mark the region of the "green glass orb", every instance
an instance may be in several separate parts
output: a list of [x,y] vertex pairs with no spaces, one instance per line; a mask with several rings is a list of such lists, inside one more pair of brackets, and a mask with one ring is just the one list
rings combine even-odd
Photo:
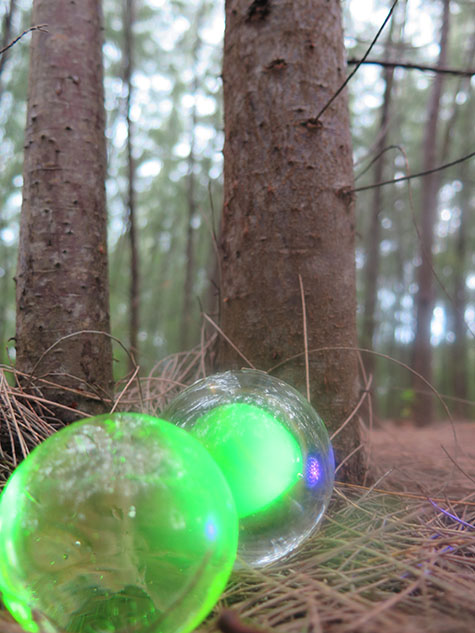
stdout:
[[198,419],[190,430],[204,445],[220,467],[227,480],[234,497],[239,518],[241,518],[262,510],[273,502],[277,501],[282,494],[297,482],[299,475],[302,471],[302,453],[298,443],[291,433],[274,416],[264,409],[251,404],[241,403],[233,403],[215,407]]
[[83,420],[60,430],[35,449],[14,472],[0,497],[0,588],[5,604],[17,621],[28,631],[64,631],[74,633],[111,633],[117,631],[160,633],[187,633],[197,626],[213,607],[225,586],[234,563],[237,548],[238,520],[233,498],[224,476],[205,448],[188,433],[163,420],[140,414],[119,413]]

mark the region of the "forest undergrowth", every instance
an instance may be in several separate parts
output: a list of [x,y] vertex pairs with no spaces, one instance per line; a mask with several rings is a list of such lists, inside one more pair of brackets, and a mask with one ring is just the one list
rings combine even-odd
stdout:
[[[199,629],[204,633],[220,630],[224,633],[251,633],[269,630],[292,633],[472,633],[475,618],[475,426],[466,421],[448,421],[426,428],[393,422],[377,423],[370,418],[362,421],[361,408],[358,413],[362,430],[362,446],[367,462],[366,480],[359,485],[336,483],[330,506],[320,529],[293,555],[262,569],[245,568],[234,574],[210,617]],[[54,417],[52,403],[42,396],[40,380],[36,392],[27,394],[13,384],[14,368],[3,366],[0,370],[0,485],[4,484],[11,470],[33,447],[58,429],[62,424]],[[134,410],[156,415],[185,386],[205,375],[213,343],[213,338],[190,352],[173,355],[159,362],[147,376],[140,378],[138,368],[117,385],[117,394],[110,410]],[[0,610],[0,633],[17,633],[21,630],[4,610]]]

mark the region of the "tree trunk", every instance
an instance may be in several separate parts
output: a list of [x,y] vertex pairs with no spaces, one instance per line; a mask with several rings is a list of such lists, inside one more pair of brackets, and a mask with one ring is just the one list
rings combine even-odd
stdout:
[[[462,190],[458,195],[458,203],[460,207],[460,224],[457,232],[453,257],[452,287],[451,300],[447,306],[448,318],[448,329],[453,331],[456,339],[451,347],[452,369],[448,374],[449,382],[446,389],[457,398],[452,408],[459,418],[469,417],[469,408],[466,403],[468,399],[468,383],[467,376],[468,366],[466,332],[467,326],[465,322],[466,296],[465,284],[467,244],[466,237],[469,233],[468,216],[467,211],[470,205],[469,163],[465,161],[458,165],[456,173],[463,184]],[[439,155],[439,163],[443,163],[452,154],[450,150],[454,141],[454,135],[461,110],[457,102],[457,95],[465,91],[470,97],[471,88],[470,77],[466,76],[459,79],[453,89],[452,108],[450,116],[447,121]],[[462,155],[468,155],[473,145],[473,119],[470,115],[470,106],[471,102],[468,98],[468,106],[466,115],[461,123],[463,132]],[[475,32],[469,42],[464,66],[468,71],[472,68],[475,57]],[[440,171],[435,174],[437,181],[437,188],[440,188],[444,172]]]
[[[190,143],[190,151],[188,157],[187,192],[187,205],[188,209],[187,222],[187,233],[185,255],[185,275],[183,297],[183,303],[181,323],[180,346],[182,350],[187,350],[192,339],[191,334],[192,320],[191,316],[192,308],[192,300],[194,269],[194,234],[193,221],[197,210],[195,186],[196,184],[196,179],[194,171],[196,162],[195,157],[195,139],[197,120],[197,113],[196,102],[192,106],[191,120]],[[199,47],[199,32],[198,28],[199,22],[199,17],[196,29],[196,38],[193,50],[193,60],[194,74],[192,88],[195,95],[198,88],[198,79],[196,66]]]
[[[453,287],[452,291],[453,301],[449,307],[449,322],[455,336],[455,340],[451,348],[452,358],[451,386],[453,395],[458,399],[454,403],[454,411],[459,418],[465,418],[470,419],[471,408],[467,403],[469,397],[468,386],[468,361],[467,326],[465,320],[465,312],[467,305],[466,281],[467,267],[467,235],[470,235],[469,213],[471,196],[470,179],[470,166],[468,161],[464,161],[458,167],[458,176],[463,185],[458,200],[460,207],[460,223],[456,238],[453,269]],[[464,122],[464,128],[466,132],[464,136],[464,151],[468,154],[473,144],[473,117],[469,115],[474,111],[473,105],[467,110]],[[465,90],[470,91],[469,82]]]
[[126,0],[124,11],[124,81],[126,92],[127,157],[128,190],[127,197],[127,233],[129,242],[130,254],[129,311],[129,343],[132,354],[136,363],[138,362],[139,353],[138,342],[139,316],[139,278],[136,230],[135,189],[135,161],[133,157],[133,124],[131,120],[131,113],[133,86],[131,81],[133,69],[133,27],[135,15],[135,0]]
[[[112,387],[112,359],[109,329],[105,189],[104,182],[106,163],[102,74],[100,1],[60,2],[49,0],[35,0],[33,8],[33,24],[48,24],[48,33],[35,31],[32,35],[24,166],[24,180],[17,278],[17,370],[78,390],[74,393],[51,387],[45,392],[50,399],[91,414],[102,412],[109,406]],[[64,412],[59,414],[67,422],[77,416]],[[105,334],[84,333],[93,329]],[[24,383],[31,388],[31,380]]]
[[187,234],[185,254],[185,274],[181,325],[180,346],[182,350],[187,350],[192,340],[192,301],[194,266],[194,234],[193,221],[196,211],[195,176],[194,172],[195,160],[194,152],[196,119],[196,107],[193,105],[192,122],[192,134],[190,152],[188,158],[187,193],[187,205],[188,209],[187,226]]
[[[3,18],[2,31],[0,45],[0,49],[4,49],[9,44],[11,39],[12,23],[13,17],[17,9],[16,0],[10,0],[9,7]],[[8,57],[9,51],[7,51],[0,56],[0,102],[1,102],[4,92],[1,79]]]
[[[316,116],[346,78],[339,1],[299,0],[266,1],[227,0],[223,75],[225,120],[224,175],[224,201],[220,247],[222,276],[222,328],[253,365],[266,371],[281,363],[275,373],[305,393],[304,338],[299,274],[302,278],[306,305],[309,349],[356,346],[353,198],[348,192],[353,188],[352,153],[346,94],[341,94],[317,121]],[[358,396],[357,357],[353,351],[334,349],[310,353],[310,397],[332,434],[350,413]],[[338,462],[343,460],[360,445],[356,419],[333,441]],[[220,368],[243,366],[243,360],[223,341],[218,354]],[[360,451],[340,470],[341,477],[356,480],[361,476]]]
[[[0,249],[2,257],[0,264],[0,344],[2,347],[0,350],[0,363],[3,363],[7,361],[5,347],[7,321],[7,309],[9,305],[9,292],[10,288],[12,271],[10,269],[10,260],[6,245]],[[0,230],[3,228],[1,218],[0,219]]]
[[[421,217],[420,222],[420,264],[416,272],[418,288],[416,299],[416,325],[412,365],[413,369],[431,383],[432,377],[431,322],[434,305],[433,282],[433,254],[434,228],[437,206],[438,191],[437,187],[438,179],[436,174],[430,174],[422,179]],[[444,75],[438,72],[434,79],[428,107],[428,117],[425,129],[423,171],[431,170],[437,163],[437,130]],[[433,417],[433,397],[424,382],[414,376],[413,385],[415,395],[413,417],[415,423],[420,426],[431,424]],[[450,0],[444,0],[441,34],[439,46],[440,50],[437,65],[440,69],[446,65],[450,10]]]
[[[376,187],[373,192],[370,223],[366,241],[366,261],[364,273],[365,280],[364,289],[365,293],[364,300],[362,334],[361,339],[363,348],[372,349],[376,326],[375,319],[380,261],[381,223],[380,216],[383,205],[383,187]],[[394,72],[394,68],[383,68],[383,75],[385,88],[380,117],[380,137],[376,149],[376,154],[380,154],[373,172],[374,182],[378,183],[383,181],[387,155],[384,150],[387,144],[388,134],[389,113],[391,101],[391,94]],[[375,357],[369,353],[365,359],[366,372],[371,375],[374,371]]]

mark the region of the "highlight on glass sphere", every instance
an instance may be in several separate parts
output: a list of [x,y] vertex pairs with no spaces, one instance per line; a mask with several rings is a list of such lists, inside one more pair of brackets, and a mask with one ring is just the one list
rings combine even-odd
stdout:
[[330,499],[334,480],[334,459],[331,445],[325,425],[313,407],[299,392],[283,381],[260,371],[244,369],[219,373],[198,381],[180,393],[162,413],[162,417],[185,429],[202,442],[223,472],[233,493],[239,518],[238,567],[244,563],[261,566],[281,558],[293,550],[314,531],[322,518]]
[[156,633],[186,633],[196,627],[212,608],[226,585],[236,557],[238,533],[238,519],[233,498],[225,478],[211,456],[193,436],[163,420],[140,414],[116,413],[77,422],[59,431],[33,450],[11,476],[0,498],[0,589],[4,603],[16,620],[28,631],[35,633],[39,630],[38,619],[43,630],[82,633],[129,631]]

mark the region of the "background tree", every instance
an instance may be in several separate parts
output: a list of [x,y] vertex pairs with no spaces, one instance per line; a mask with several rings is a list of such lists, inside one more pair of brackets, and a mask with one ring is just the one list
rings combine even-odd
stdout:
[[[187,190],[188,222],[186,237],[185,260],[185,272],[182,315],[181,320],[181,349],[188,349],[193,329],[192,295],[194,272],[194,223],[197,217],[196,190],[196,176],[195,171],[196,159],[195,152],[196,140],[197,110],[196,101],[194,100],[192,106],[190,120],[189,142],[190,148],[188,157]],[[201,43],[199,32],[204,13],[203,8],[196,13],[192,27],[195,33],[195,42],[192,48],[192,90],[195,95],[199,88],[199,78],[197,66],[199,62],[199,52]]]
[[127,179],[128,183],[127,192],[127,219],[126,223],[130,252],[130,265],[129,334],[129,343],[135,362],[139,360],[138,336],[139,324],[139,261],[137,241],[136,216],[136,206],[135,202],[136,196],[136,176],[135,159],[133,154],[134,142],[134,127],[131,118],[133,95],[133,88],[132,77],[134,66],[134,38],[135,0],[126,0],[123,8],[124,36],[123,54],[125,101],[125,115],[127,130]]
[[[48,387],[49,399],[91,413],[103,411],[111,394],[112,380],[111,340],[105,335],[86,332],[91,329],[107,334],[109,329],[105,192],[104,185],[106,163],[103,106],[100,3],[90,0],[79,3],[57,3],[50,0],[35,0],[33,7],[33,24],[48,24],[48,33],[35,31],[32,36],[24,169],[23,203],[21,218],[17,280],[17,321],[16,342],[18,371],[72,388],[74,392]],[[64,411],[61,415],[66,421],[75,415]],[[75,336],[68,336],[78,331],[87,331]],[[32,387],[28,379],[24,386]]]
[[[470,416],[470,408],[468,404],[469,393],[468,382],[469,378],[468,361],[467,336],[473,336],[473,330],[468,329],[465,319],[467,304],[467,290],[465,280],[465,271],[467,270],[468,244],[472,243],[473,235],[473,213],[470,219],[471,197],[469,184],[470,180],[470,166],[467,161],[459,165],[458,173],[462,186],[459,194],[460,214],[458,230],[455,235],[455,243],[453,249],[453,268],[451,289],[454,300],[449,309],[450,330],[454,337],[451,352],[452,361],[451,370],[452,383],[449,388],[456,399],[454,408],[459,417],[465,418]],[[466,113],[462,124],[465,131],[463,147],[463,153],[468,154],[471,148],[470,144],[473,136],[473,115],[475,111],[472,101],[471,107]],[[466,82],[465,89],[470,95],[471,89],[470,84]]]
[[[376,309],[378,297],[378,283],[380,275],[381,235],[382,228],[381,223],[384,207],[384,196],[389,193],[378,187],[372,190],[369,225],[365,238],[364,299],[360,341],[363,348],[372,350],[376,329]],[[384,90],[382,103],[380,107],[380,118],[375,147],[376,154],[373,167],[373,178],[375,183],[380,182],[390,177],[388,166],[394,171],[388,147],[390,137],[390,133],[394,134],[394,127],[395,117],[391,115],[391,104],[394,98],[393,89],[395,67],[382,67],[381,74],[384,84]],[[396,57],[405,21],[406,3],[399,5],[400,12],[396,10],[389,25],[384,48],[384,61],[390,61]],[[364,358],[367,374],[373,374],[376,363],[375,355],[367,354]]]
[[[434,305],[433,276],[433,257],[434,229],[438,197],[437,174],[428,174],[422,182],[420,224],[420,263],[417,270],[417,281],[418,287],[416,303],[416,322],[412,366],[415,371],[428,381],[432,383],[432,371],[431,324]],[[437,132],[444,77],[443,73],[436,73],[428,105],[428,113],[425,131],[423,149],[424,153],[423,166],[425,172],[436,167],[437,155]],[[414,421],[419,425],[431,424],[433,417],[433,397],[424,383],[414,376],[413,383],[415,392]],[[450,0],[444,0],[444,6],[439,47],[438,68],[446,67],[450,11]]]
[[[8,45],[10,43],[12,30],[12,21],[17,8],[16,4],[16,0],[10,0],[8,7],[3,17],[0,41],[0,50],[4,50]],[[0,104],[3,93],[3,86],[1,80],[1,76],[6,62],[8,58],[8,53],[6,50],[0,57]]]
[[[305,393],[306,375],[303,353],[305,343],[299,275],[302,279],[306,306],[308,349],[356,346],[353,196],[347,192],[353,188],[352,154],[346,96],[341,94],[320,117],[316,117],[345,79],[345,65],[339,2],[296,0],[277,3],[228,0],[226,7],[226,25],[223,69],[225,125],[224,202],[221,243],[222,301],[222,329],[255,366],[266,371],[279,364],[277,374]],[[356,353],[349,350],[326,349],[310,355],[310,398],[333,433],[351,411],[358,396]],[[356,421],[334,440],[338,460],[342,460],[359,446]],[[222,343],[219,357],[220,367],[242,366],[244,362],[229,345]],[[348,478],[357,478],[361,469],[357,453],[343,471]]]

